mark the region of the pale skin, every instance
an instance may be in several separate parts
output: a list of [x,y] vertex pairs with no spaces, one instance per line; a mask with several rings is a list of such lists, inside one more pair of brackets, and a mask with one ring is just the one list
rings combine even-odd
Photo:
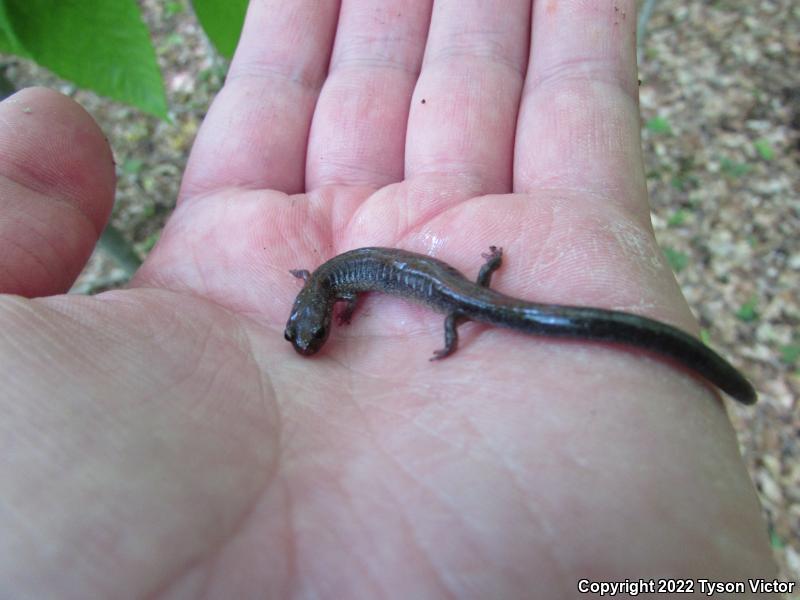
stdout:
[[192,152],[177,206],[158,244],[127,289],[86,297],[63,295],[85,263],[113,204],[114,170],[109,147],[92,119],[70,99],[44,89],[24,90],[0,105],[0,291],[0,327],[0,582],[10,597],[67,597],[573,598],[578,580],[672,577],[736,580],[775,575],[763,521],[721,399],[700,381],[653,358],[603,345],[552,341],[466,324],[457,354],[436,364],[427,359],[442,342],[441,315],[385,297],[363,298],[349,326],[337,327],[320,355],[303,359],[283,340],[283,327],[299,284],[288,269],[310,269],[345,249],[373,244],[433,254],[474,277],[490,244],[504,247],[505,261],[491,285],[506,293],[539,301],[591,305],[637,312],[697,332],[697,325],[657,247],[651,230],[639,137],[634,2],[506,2],[502,11],[480,2],[344,3],[254,1],[227,83],[207,116]]

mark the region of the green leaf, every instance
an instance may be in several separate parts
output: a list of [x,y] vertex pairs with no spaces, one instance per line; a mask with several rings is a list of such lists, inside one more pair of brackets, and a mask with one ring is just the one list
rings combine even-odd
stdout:
[[672,134],[672,129],[667,119],[663,117],[656,116],[648,120],[645,124],[646,129],[654,133],[659,134]]
[[688,265],[689,257],[684,253],[669,247],[664,247],[663,250],[668,262],[675,273],[679,273],[681,271]]
[[700,333],[700,338],[703,343],[708,346],[710,346],[711,342],[711,336],[709,330],[705,328],[701,328]]
[[781,538],[777,532],[770,526],[769,531],[770,543],[773,548],[779,549],[783,549],[785,546],[785,542]]
[[687,217],[688,213],[683,209],[679,209],[674,212],[670,216],[667,221],[667,225],[670,227],[677,227],[683,224]]
[[734,161],[728,158],[721,158],[720,165],[721,171],[725,174],[734,177],[739,177],[748,173],[751,169],[750,165]]
[[780,347],[781,356],[781,360],[786,364],[791,366],[795,364],[800,356],[800,344],[791,344]]
[[[142,20],[136,2],[132,0],[5,0],[4,7],[8,18],[7,23],[24,51],[12,50],[16,54],[28,56],[44,67],[84,88],[90,89],[104,96],[133,105],[148,113],[165,118],[167,107],[163,84],[147,29]],[[3,43],[7,43],[10,37],[6,33]]]
[[[156,213],[156,206],[153,202],[148,202],[143,204],[141,213],[142,217],[148,219],[154,217]],[[146,249],[149,250],[152,246]]]
[[757,319],[759,315],[756,309],[757,303],[757,297],[753,297],[743,304],[736,313],[737,318],[745,322],[751,322]]
[[758,139],[754,144],[756,150],[763,160],[769,161],[773,160],[775,156],[775,153],[771,145],[768,140],[764,139]]
[[176,32],[172,32],[167,36],[166,41],[169,46],[177,47],[181,46],[185,44],[184,38],[181,34]]
[[670,183],[673,188],[681,191],[685,191],[691,188],[696,188],[699,184],[699,180],[697,176],[689,172],[682,172],[675,175],[670,179]]
[[129,175],[134,175],[139,173],[143,165],[143,160],[134,158],[129,158],[123,162],[122,167],[123,172]]
[[165,6],[165,11],[166,15],[170,17],[185,11],[185,6],[181,2],[175,1],[168,1]]
[[5,3],[0,0],[0,52],[16,55],[29,58],[29,55],[18,38],[11,23]]
[[238,43],[248,3],[248,0],[192,0],[195,12],[200,23],[209,38],[221,55],[227,58],[231,58]]
[[99,247],[109,254],[130,277],[141,265],[141,261],[131,245],[127,240],[120,230],[109,223],[102,233],[98,243]]
[[142,253],[146,255],[155,245],[160,237],[161,232],[160,230],[151,234],[144,240],[139,244],[139,248]]

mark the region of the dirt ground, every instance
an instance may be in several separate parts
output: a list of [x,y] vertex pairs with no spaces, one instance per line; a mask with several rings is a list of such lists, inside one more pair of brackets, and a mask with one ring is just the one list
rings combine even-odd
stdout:
[[800,104],[800,5],[790,0],[762,2],[683,2],[660,0],[648,25],[640,67],[643,135],[653,219],[659,242],[673,265],[682,289],[712,344],[751,377],[761,396],[756,407],[728,406],[737,431],[743,455],[761,499],[775,553],[784,578],[800,579],[800,414],[797,407],[800,384]]
[[[654,226],[659,240],[710,343],[750,376],[761,396],[754,408],[728,404],[745,462],[759,493],[782,579],[800,580],[800,416],[797,409],[800,384],[800,85],[800,4],[792,0],[681,2],[677,0],[657,1],[643,38],[640,67],[643,138]],[[18,88],[35,84],[52,86],[76,98],[97,118],[112,143],[118,167],[118,193],[112,222],[142,257],[151,248],[173,206],[181,174],[194,136],[209,104],[223,80],[226,64],[214,55],[189,10],[167,15],[166,2],[140,1],[152,32],[166,84],[173,123],[165,123],[80,90],[29,64],[11,59],[6,74]],[[88,293],[123,284],[128,274],[100,248],[72,291]]]

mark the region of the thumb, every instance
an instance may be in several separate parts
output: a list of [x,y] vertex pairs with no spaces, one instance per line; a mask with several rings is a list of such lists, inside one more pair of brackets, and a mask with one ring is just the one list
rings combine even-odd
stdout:
[[87,261],[108,218],[113,203],[115,183],[114,163],[110,148],[101,130],[88,113],[71,99],[46,88],[28,88],[17,93],[0,103],[0,292],[32,297],[50,295],[67,291]]

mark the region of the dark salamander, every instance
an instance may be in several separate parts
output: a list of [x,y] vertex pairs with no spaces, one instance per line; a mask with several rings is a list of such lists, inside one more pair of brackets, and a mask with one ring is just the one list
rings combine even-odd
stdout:
[[756,392],[748,380],[723,358],[697,339],[677,328],[655,320],[624,312],[587,307],[532,303],[504,295],[489,288],[491,276],[501,265],[503,251],[492,246],[475,282],[470,281],[460,272],[442,261],[423,255],[398,249],[371,247],[345,252],[327,261],[312,273],[304,270],[291,271],[293,275],[304,280],[305,284],[295,300],[285,331],[285,337],[301,355],[312,355],[320,349],[329,335],[335,302],[343,301],[347,304],[339,320],[349,323],[359,294],[365,292],[382,292],[425,304],[445,314],[445,347],[435,352],[433,359],[441,359],[455,351],[457,344],[457,325],[464,320],[473,320],[534,335],[614,343],[641,348],[673,360],[715,385],[741,403],[752,404],[757,400]]

